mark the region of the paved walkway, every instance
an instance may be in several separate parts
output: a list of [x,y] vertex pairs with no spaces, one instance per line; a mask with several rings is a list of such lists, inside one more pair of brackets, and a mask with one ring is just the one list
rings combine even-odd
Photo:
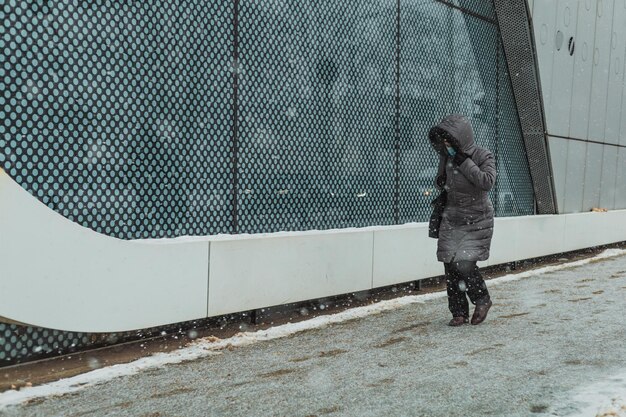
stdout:
[[201,359],[124,377],[59,398],[51,398],[1,411],[8,416],[143,416],[147,417],[194,416],[487,416],[570,415],[583,407],[576,394],[581,388],[613,379],[626,395],[626,382],[619,378],[626,369],[626,255],[491,287],[494,306],[487,321],[479,326],[448,327],[447,301],[442,298],[327,327],[231,350]]

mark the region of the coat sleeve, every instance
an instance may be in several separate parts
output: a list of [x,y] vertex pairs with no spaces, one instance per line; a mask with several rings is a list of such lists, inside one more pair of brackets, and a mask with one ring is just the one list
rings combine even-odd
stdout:
[[460,170],[467,179],[474,185],[484,191],[490,191],[494,184],[496,179],[495,157],[489,152],[483,161],[478,166],[471,158],[467,158],[459,167]]

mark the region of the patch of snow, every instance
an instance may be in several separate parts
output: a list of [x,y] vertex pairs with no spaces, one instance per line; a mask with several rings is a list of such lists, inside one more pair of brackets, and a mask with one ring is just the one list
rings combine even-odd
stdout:
[[610,417],[626,417],[626,371],[611,377],[577,389],[570,393],[566,401],[568,404],[561,408],[573,411],[567,411],[563,414],[558,414],[570,417]]
[[607,249],[594,257],[572,262],[565,263],[556,265],[552,265],[523,272],[514,274],[510,274],[488,281],[489,285],[491,285],[518,280],[533,276],[575,267],[581,266],[589,263],[595,261],[622,255],[626,255],[626,250],[620,249]]
[[[187,235],[174,238],[161,238],[135,239],[129,241],[139,243],[160,244],[185,243],[223,241],[233,241],[291,237],[315,236],[352,233],[357,233],[380,232],[398,230],[426,230],[428,226],[428,222],[409,222],[404,224],[394,225],[385,225],[358,227],[351,227],[335,229],[292,231],[284,231],[265,233],[257,233],[223,234],[196,236]],[[520,220],[526,217],[536,219],[553,217],[555,215],[533,215],[529,216],[519,216],[514,218]]]
[[[321,328],[331,325],[361,318],[409,305],[446,297],[446,291],[401,297],[343,311],[335,314],[321,316],[295,323],[290,323],[254,332],[241,332],[228,339],[220,339],[213,337],[198,339],[186,347],[172,352],[154,354],[127,364],[120,364],[93,370],[84,374],[38,386],[21,388],[0,393],[0,410],[8,406],[20,404],[38,398],[60,396],[109,381],[118,377],[133,375],[145,370],[193,360],[212,355],[220,354],[222,350],[251,345],[258,342],[287,337],[300,332]],[[544,267],[519,273],[510,274],[488,281],[490,286],[583,265],[599,260],[626,254],[626,250],[616,249],[608,249],[594,257],[578,261]],[[626,392],[622,391],[624,395],[622,398],[626,398]]]
[[174,238],[138,239],[129,240],[132,242],[140,243],[161,244],[201,242],[226,241],[249,240],[273,238],[296,237],[326,235],[336,234],[357,233],[409,229],[424,229],[428,226],[428,222],[412,222],[399,225],[353,227],[337,229],[315,230],[317,229],[302,231],[285,231],[266,233],[256,233],[250,234],[246,233],[234,234],[219,234],[207,236],[182,236]]

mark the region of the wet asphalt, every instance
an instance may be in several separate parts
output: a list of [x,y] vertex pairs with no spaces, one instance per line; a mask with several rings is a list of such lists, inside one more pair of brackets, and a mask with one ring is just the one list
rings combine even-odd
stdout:
[[500,284],[490,289],[494,304],[486,322],[478,326],[447,327],[448,313],[445,297],[287,337],[224,351],[218,355],[123,377],[58,398],[50,398],[0,411],[6,416],[131,416],[135,417],[196,416],[318,416],[540,416],[573,414],[581,405],[571,399],[572,390],[610,377],[626,370],[626,255],[577,267]]

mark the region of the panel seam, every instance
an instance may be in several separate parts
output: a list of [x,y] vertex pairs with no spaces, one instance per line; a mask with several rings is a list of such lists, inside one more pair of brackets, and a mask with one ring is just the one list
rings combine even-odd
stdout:
[[401,49],[400,45],[401,41],[400,20],[401,16],[400,12],[401,0],[397,0],[396,3],[396,85],[395,91],[396,95],[395,112],[395,141],[394,145],[395,151],[395,169],[394,184],[395,188],[394,193],[394,223],[399,225],[399,193],[400,171],[399,167],[400,155],[400,84],[400,59]]
[[[590,86],[588,98],[589,108],[587,112],[587,122],[586,133],[589,137],[591,118],[591,113],[592,105],[591,101],[593,90],[594,83],[595,61],[595,54],[597,37],[598,19],[598,4],[596,4],[594,16],[594,34],[591,59],[591,69]],[[587,165],[585,162],[583,169],[583,182],[582,187],[583,191],[582,194],[580,207],[581,211],[582,211],[586,201],[586,197],[585,186],[587,182]],[[589,148],[587,145],[585,150],[586,160],[589,154]]]
[[604,142],[594,140],[577,138],[564,136],[560,135],[556,135],[550,134],[548,132],[548,136],[551,137],[581,142],[611,146],[621,148],[626,148],[626,145],[615,144]]
[[239,23],[239,0],[234,0],[233,21],[233,50],[232,61],[233,83],[232,120],[232,142],[231,146],[232,182],[232,223],[231,227],[234,234],[238,234],[238,171],[238,129],[238,101],[239,79],[239,33],[238,29]]
[[370,289],[374,289],[374,281],[375,253],[375,238],[376,232],[372,230],[372,251],[371,270]]
[[206,300],[206,317],[209,317],[209,312],[210,308],[209,304],[210,296],[210,280],[211,276],[210,272],[211,260],[210,255],[211,257],[211,242],[208,242],[207,264],[207,279]]

